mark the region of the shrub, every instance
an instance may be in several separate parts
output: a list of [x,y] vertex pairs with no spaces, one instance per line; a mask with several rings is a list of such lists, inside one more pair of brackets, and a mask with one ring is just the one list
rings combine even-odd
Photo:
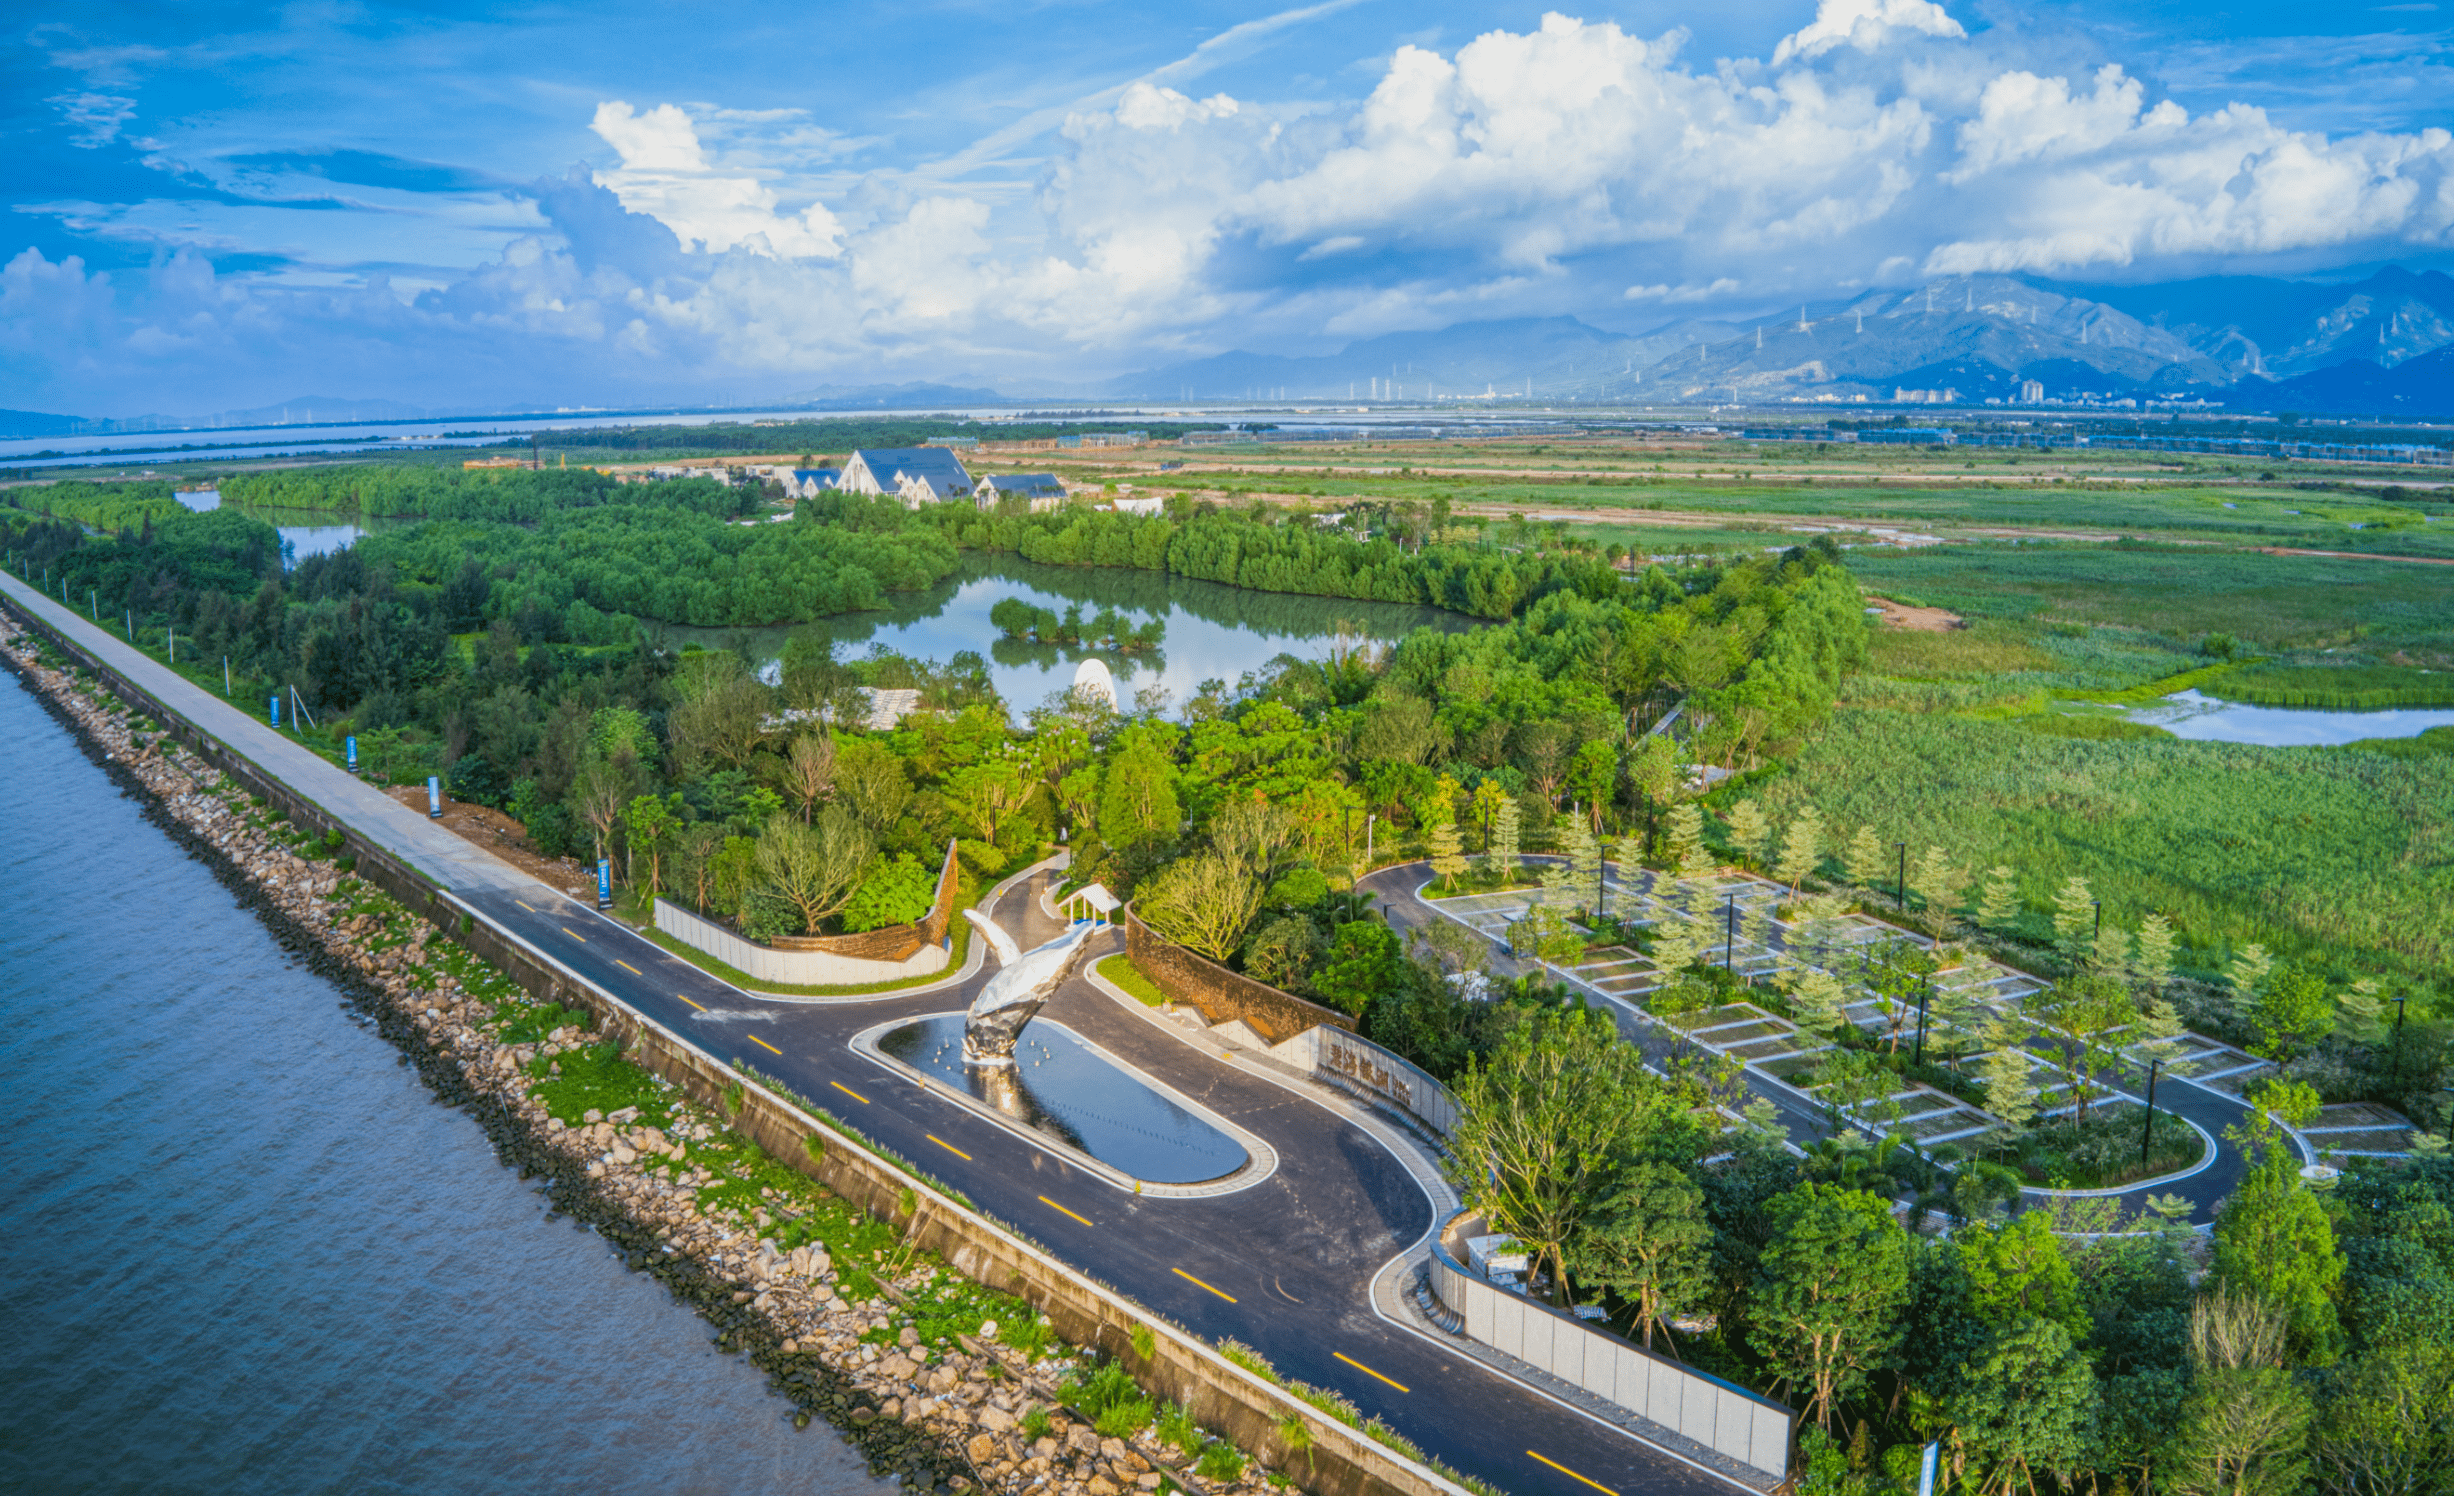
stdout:
[[1194,1466],[1195,1473],[1206,1480],[1221,1482],[1233,1482],[1241,1477],[1247,1464],[1243,1453],[1225,1442],[1213,1441],[1204,1447]]

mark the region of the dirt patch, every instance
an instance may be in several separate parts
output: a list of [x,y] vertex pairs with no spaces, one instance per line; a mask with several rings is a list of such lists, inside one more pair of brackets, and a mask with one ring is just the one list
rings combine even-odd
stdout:
[[1869,595],[1866,600],[1868,608],[1879,613],[1884,626],[1908,631],[1940,633],[1967,627],[1964,618],[1939,608],[1911,606]]
[[[523,824],[497,809],[445,797],[440,825],[545,883],[587,901],[595,897],[591,871],[576,859],[543,857],[529,845]],[[423,786],[393,786],[386,792],[399,803],[422,814],[428,809]]]

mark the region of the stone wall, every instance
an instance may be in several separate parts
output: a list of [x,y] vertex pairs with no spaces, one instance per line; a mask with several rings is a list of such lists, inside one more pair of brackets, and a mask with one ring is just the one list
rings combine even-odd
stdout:
[[1313,1027],[1324,1025],[1351,1032],[1355,1021],[1347,1015],[1235,973],[1149,931],[1129,905],[1123,912],[1129,955],[1169,999],[1196,1008],[1212,1026],[1241,1018],[1268,1045],[1278,1045]]

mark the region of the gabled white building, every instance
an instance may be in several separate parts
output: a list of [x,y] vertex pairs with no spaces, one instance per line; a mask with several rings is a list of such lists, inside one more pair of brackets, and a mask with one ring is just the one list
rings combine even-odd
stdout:
[[1067,488],[1053,473],[985,475],[974,490],[975,505],[982,511],[994,510],[1004,498],[1011,496],[1026,500],[1032,513],[1045,512],[1062,506],[1067,497]]
[[834,486],[845,492],[897,496],[910,508],[972,496],[976,485],[954,453],[946,448],[933,447],[913,449],[865,449],[852,452]]

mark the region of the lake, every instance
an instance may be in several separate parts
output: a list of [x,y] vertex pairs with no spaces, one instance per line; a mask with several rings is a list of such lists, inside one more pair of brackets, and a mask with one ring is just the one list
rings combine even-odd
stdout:
[[[1011,559],[974,563],[951,580],[925,592],[897,594],[885,610],[835,616],[812,624],[751,629],[662,628],[669,641],[738,650],[764,667],[774,666],[788,637],[811,628],[837,642],[839,658],[857,658],[875,648],[941,662],[965,650],[983,655],[1000,696],[1018,712],[1071,687],[1078,662],[1095,656],[1111,669],[1122,706],[1130,707],[1133,694],[1156,684],[1180,704],[1212,677],[1229,682],[1283,653],[1309,659],[1327,658],[1345,624],[1347,636],[1392,643],[1421,626],[1452,632],[1476,628],[1481,621],[1441,609],[1265,592],[1137,569],[1055,567]],[[988,619],[992,606],[1010,596],[1059,613],[1078,603],[1086,620],[1111,606],[1138,625],[1154,616],[1165,620],[1165,639],[1157,650],[1138,654],[1007,641]]]
[[[287,548],[291,565],[315,556],[345,549],[370,531],[370,526],[356,516],[345,519],[337,513],[249,507],[244,513],[273,525],[278,530]],[[222,498],[217,490],[176,491],[175,498],[193,512],[208,512],[221,508]]]
[[2165,698],[2160,704],[2127,712],[2129,720],[2162,728],[2183,739],[2271,746],[2336,746],[2368,739],[2415,737],[2433,728],[2454,725],[2454,709],[2397,709],[2366,711],[2341,711],[2257,706],[2224,701],[2190,690]]

